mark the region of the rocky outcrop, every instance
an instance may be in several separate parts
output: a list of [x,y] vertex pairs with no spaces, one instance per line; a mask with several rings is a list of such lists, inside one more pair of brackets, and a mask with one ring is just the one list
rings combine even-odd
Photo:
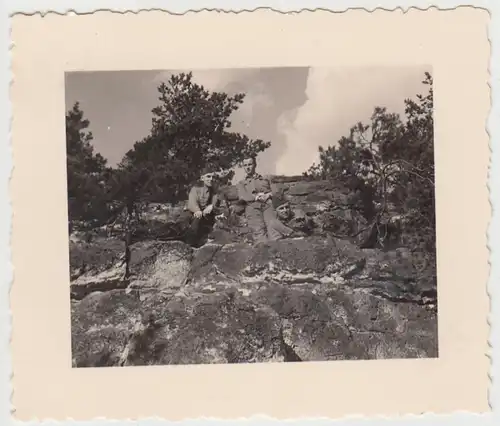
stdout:
[[196,250],[181,241],[190,217],[181,205],[149,205],[133,228],[132,242],[126,252],[119,225],[82,236],[74,233],[70,239],[73,365],[78,367],[132,365],[259,362],[430,357],[437,357],[437,304],[435,267],[422,262],[417,253],[386,240],[382,248],[356,195],[331,181],[304,181],[302,177],[273,178],[273,191],[289,201],[290,209],[282,219],[302,237],[257,244],[253,242],[236,196],[236,189],[231,186],[222,189],[226,219],[218,223],[211,236],[213,241]]
[[71,282],[72,294],[77,295],[72,302],[72,336],[73,364],[80,367],[94,366],[256,362],[425,357],[437,356],[437,325],[435,281],[417,271],[411,254],[405,249],[384,252],[377,249],[361,249],[349,241],[318,236],[255,244],[244,243],[208,244],[195,250],[181,242],[143,241],[132,245],[128,277],[120,255],[98,258],[102,261],[94,268],[88,268]]
[[[291,205],[287,217],[281,217],[281,220],[294,229],[302,232],[306,235],[323,235],[328,234],[339,238],[345,238],[358,242],[365,240],[371,231],[368,221],[364,216],[358,193],[352,192],[342,185],[333,181],[312,181],[304,180],[304,177],[271,177],[273,193]],[[223,227],[233,233],[244,235],[248,234],[242,208],[238,205],[236,187],[230,186],[220,190],[228,203],[230,212],[234,212],[227,226]]]

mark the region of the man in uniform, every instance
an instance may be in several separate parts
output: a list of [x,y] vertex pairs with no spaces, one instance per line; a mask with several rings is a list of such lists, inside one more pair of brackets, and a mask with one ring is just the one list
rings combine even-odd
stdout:
[[273,195],[273,203],[277,217],[282,223],[293,230],[293,236],[296,237],[305,236],[312,233],[313,224],[302,209],[295,207],[297,208],[292,209],[290,203],[284,195]]
[[269,180],[256,173],[256,160],[253,156],[243,161],[243,165],[246,175],[245,179],[239,182],[237,186],[239,200],[245,203],[245,214],[249,227],[252,231],[255,241],[260,242],[270,240],[277,240],[285,236],[291,235],[293,231],[282,223],[277,217],[272,201],[273,197]]
[[216,220],[217,209],[220,201],[214,186],[215,173],[210,167],[206,167],[201,171],[200,182],[193,186],[190,191],[187,204],[187,208],[192,214],[192,220],[189,228],[187,234],[186,242],[191,245],[198,247],[203,244],[204,240],[212,230]]

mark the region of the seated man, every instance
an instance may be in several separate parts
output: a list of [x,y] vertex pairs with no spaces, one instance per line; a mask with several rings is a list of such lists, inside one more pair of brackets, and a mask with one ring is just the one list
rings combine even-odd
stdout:
[[193,214],[192,220],[189,228],[187,234],[186,242],[191,245],[198,247],[204,243],[204,240],[212,230],[217,217],[217,210],[219,203],[219,199],[214,186],[214,178],[215,174],[211,168],[206,167],[202,171],[200,178],[201,182],[192,187],[189,196],[187,206],[188,210]]
[[255,172],[256,168],[256,159],[253,157],[243,160],[243,166],[246,176],[237,186],[239,200],[245,203],[245,214],[249,227],[252,231],[255,241],[260,242],[270,240],[276,240],[292,234],[293,230],[286,226],[277,218],[272,201],[273,196],[271,189],[270,181]]

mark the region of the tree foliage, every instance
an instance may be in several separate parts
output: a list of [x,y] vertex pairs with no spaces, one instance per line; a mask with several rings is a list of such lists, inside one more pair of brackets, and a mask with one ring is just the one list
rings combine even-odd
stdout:
[[115,223],[120,217],[126,234],[130,234],[130,229],[140,215],[140,209],[149,202],[173,203],[186,199],[189,188],[199,177],[203,167],[208,166],[221,173],[222,183],[230,181],[234,173],[231,169],[249,155],[254,156],[268,148],[271,144],[262,140],[251,140],[245,135],[232,131],[230,117],[244,101],[245,94],[229,95],[223,92],[212,92],[193,82],[192,74],[179,73],[158,86],[159,104],[152,111],[153,118],[150,133],[128,151],[115,169],[107,168],[105,159],[99,154],[94,154],[91,143],[93,136],[88,130],[89,122],[84,119],[78,103],[67,114],[68,192],[70,199],[70,221],[90,221],[95,225]]
[[305,174],[315,178],[340,180],[359,193],[360,207],[366,219],[375,223],[398,216],[404,224],[404,237],[411,246],[430,252],[435,252],[434,166],[433,103],[432,76],[427,72],[422,83],[429,88],[426,95],[417,95],[415,100],[405,99],[405,119],[395,114],[390,113],[384,108],[376,107],[368,124],[359,123],[351,128],[349,136],[341,138],[335,145],[319,149],[320,161],[309,169]]
[[78,102],[73,107],[66,115],[67,176],[69,213],[69,221],[85,221],[98,222],[104,220],[107,215],[105,195],[107,191],[105,181],[109,170],[106,165],[106,161],[99,153],[95,153],[92,145],[93,135],[88,131],[89,121],[85,118]]
[[[230,169],[240,162],[247,155],[255,155],[269,147],[271,143],[260,140],[250,140],[247,136],[231,131],[230,115],[237,110],[244,100],[244,94],[229,95],[222,92],[211,92],[192,81],[192,73],[174,75],[165,83],[161,83],[158,88],[160,104],[152,110],[153,115],[151,133],[136,145],[125,156],[118,168],[130,178],[130,186],[134,193],[140,192],[140,196],[148,201],[165,202],[174,202],[185,198],[190,185],[199,178],[200,171],[207,165],[221,171]],[[233,174],[228,174],[225,179],[231,179]]]

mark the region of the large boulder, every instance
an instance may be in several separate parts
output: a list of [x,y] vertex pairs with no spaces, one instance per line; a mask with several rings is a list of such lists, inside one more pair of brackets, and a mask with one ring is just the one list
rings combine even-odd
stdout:
[[283,360],[280,350],[280,323],[278,314],[264,306],[259,306],[234,292],[225,292],[203,295],[176,295],[170,299],[159,293],[143,300],[134,293],[128,293],[122,289],[106,293],[94,294],[74,305],[72,310],[73,338],[72,343],[73,365],[79,367],[90,366],[176,364],[252,362]]
[[207,283],[219,283],[236,282],[240,284],[259,282],[278,282],[282,284],[309,282],[327,283],[339,281],[351,270],[362,266],[365,260],[363,252],[347,241],[314,237],[307,238],[288,239],[253,245],[243,243],[224,245],[208,245],[203,247],[197,252],[192,264],[191,285],[201,285]]
[[178,289],[184,285],[190,272],[193,253],[193,249],[184,243],[177,241],[164,242],[152,241],[145,241],[134,244],[131,248],[128,279],[130,288],[135,289],[148,289],[167,290]]
[[138,222],[134,227],[133,236],[133,240],[137,241],[146,240],[153,238],[166,240],[177,239],[182,239],[189,225],[191,216],[189,212],[186,211],[184,203],[176,206],[168,205],[164,206],[156,204],[150,204],[142,213]]
[[126,286],[124,282],[125,272],[126,267],[125,262],[125,243],[119,239],[113,238],[95,237],[91,240],[87,239],[78,239],[74,237],[70,239],[69,247],[70,259],[70,277],[71,281],[70,290],[72,298],[79,299],[94,291],[103,291]]
[[[180,288],[186,280],[191,267],[192,249],[184,243],[177,241],[162,242],[158,241],[141,241],[131,245],[129,259],[126,259],[124,243],[104,245],[101,251],[97,251],[96,242],[82,246],[72,247],[76,252],[70,257],[77,258],[76,254],[81,252],[85,247],[89,250],[89,254],[95,257],[95,264],[88,264],[89,259],[81,255],[77,257],[86,260],[85,268],[78,270],[78,275],[74,275],[70,287],[73,299],[80,299],[93,292],[124,288],[140,288],[144,290],[153,289],[163,290]],[[98,253],[102,256],[96,256],[94,252]],[[112,247],[116,251],[111,251]],[[76,266],[77,262],[73,260]]]

